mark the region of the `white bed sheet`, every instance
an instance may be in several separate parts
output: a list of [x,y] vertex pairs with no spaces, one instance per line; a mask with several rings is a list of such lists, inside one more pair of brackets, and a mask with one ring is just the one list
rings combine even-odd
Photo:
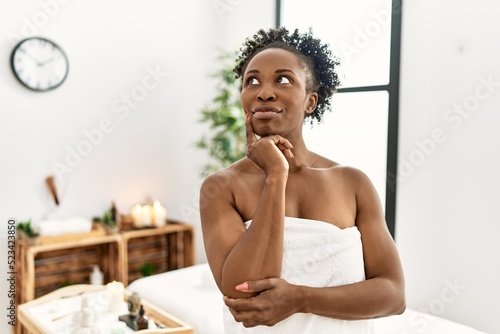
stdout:
[[[223,304],[221,295],[214,281],[207,264],[206,263],[139,279],[131,283],[126,289],[131,292],[137,292],[140,296],[184,321],[193,327],[196,334],[223,334],[222,310]],[[375,324],[375,334],[441,334],[445,333],[462,334],[486,334],[472,328],[438,317],[407,308],[404,314],[374,320]]]
[[201,264],[147,277],[136,280],[127,286],[127,290],[131,292],[137,292],[141,297],[182,320],[193,327],[196,334],[223,334],[222,311],[223,302],[221,294],[217,287],[207,264]]

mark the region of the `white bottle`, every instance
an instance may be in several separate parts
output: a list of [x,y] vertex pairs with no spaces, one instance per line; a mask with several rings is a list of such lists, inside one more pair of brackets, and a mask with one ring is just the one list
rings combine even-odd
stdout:
[[100,334],[100,330],[93,322],[93,313],[90,308],[86,307],[80,311],[79,321],[73,324],[70,329],[70,334]]
[[93,268],[93,270],[90,276],[90,281],[91,285],[103,285],[103,274],[100,270],[98,265],[94,265]]

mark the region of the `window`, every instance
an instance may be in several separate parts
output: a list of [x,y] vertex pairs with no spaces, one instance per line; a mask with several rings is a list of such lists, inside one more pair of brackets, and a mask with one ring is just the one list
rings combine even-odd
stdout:
[[304,135],[310,149],[341,163],[361,169],[368,175],[374,184],[383,203],[388,226],[394,238],[395,230],[395,214],[398,118],[401,17],[402,0],[360,0],[353,2],[334,0],[277,0],[276,26],[284,26],[291,30],[297,28],[301,31],[305,31],[311,27],[315,35],[330,45],[331,50],[340,58],[341,65],[337,68],[342,85],[332,101],[332,113],[325,114],[323,124],[312,126],[305,124]]

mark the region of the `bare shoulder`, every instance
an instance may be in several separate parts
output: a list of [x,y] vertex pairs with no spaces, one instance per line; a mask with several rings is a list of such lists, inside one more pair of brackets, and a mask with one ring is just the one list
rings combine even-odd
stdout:
[[219,199],[225,199],[229,200],[233,198],[234,187],[240,182],[241,182],[242,176],[251,172],[251,167],[246,158],[244,158],[206,177],[201,186],[200,195],[202,198],[199,200],[208,200],[216,197]]
[[202,203],[214,198],[222,199],[227,198],[230,192],[231,179],[232,175],[230,171],[226,168],[218,171],[206,177],[203,182],[201,186],[200,193],[200,202]]
[[217,171],[207,176],[203,181],[201,188],[202,193],[208,191],[216,185],[223,185],[230,182],[227,180],[230,178],[230,174],[227,169],[223,169],[218,171]]
[[372,183],[371,182],[368,176],[361,170],[355,167],[350,166],[346,165],[338,165],[336,168],[348,182],[349,182],[354,186],[360,186],[362,187]]
[[362,186],[371,183],[370,179],[364,172],[359,169],[352,166],[342,164],[331,160],[322,156],[317,155],[319,156],[315,164],[319,168],[324,168],[340,176],[347,182],[348,182],[354,186]]
[[336,187],[341,187],[345,193],[350,193],[355,197],[358,208],[363,203],[371,202],[372,203],[376,203],[380,202],[377,192],[374,185],[368,175],[360,169],[355,167],[334,162],[327,159],[321,159],[324,166],[328,171],[328,179],[335,183]]
[[[385,225],[381,200],[374,185],[366,173],[359,169],[351,166],[338,166],[342,174],[342,178],[344,182],[353,193],[355,197],[358,216],[356,226],[361,227],[363,221],[368,221],[372,222],[376,220]],[[370,219],[360,219],[362,212],[369,213]]]

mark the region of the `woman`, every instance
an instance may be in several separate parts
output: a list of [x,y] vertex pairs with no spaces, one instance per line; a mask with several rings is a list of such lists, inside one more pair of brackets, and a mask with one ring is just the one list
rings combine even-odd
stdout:
[[359,170],[339,164],[308,150],[302,135],[302,126],[305,119],[321,121],[323,113],[330,107],[330,99],[339,81],[334,69],[338,63],[324,44],[310,32],[302,34],[281,29],[261,30],[243,45],[235,70],[236,76],[241,78],[241,101],[246,120],[247,142],[247,157],[208,177],[201,186],[200,205],[203,236],[208,262],[227,307],[224,320],[227,333],[371,333],[369,319],[403,313],[405,307],[404,278],[397,250],[385,222],[379,198],[369,178]]

